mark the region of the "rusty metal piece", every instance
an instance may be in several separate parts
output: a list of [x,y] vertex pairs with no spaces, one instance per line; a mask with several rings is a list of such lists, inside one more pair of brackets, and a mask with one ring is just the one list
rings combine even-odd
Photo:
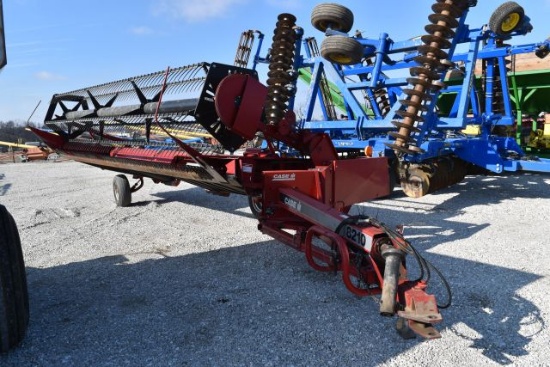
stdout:
[[383,316],[393,316],[396,311],[396,300],[399,277],[399,273],[400,267],[404,258],[404,252],[390,245],[384,245],[380,252],[385,261],[383,284],[380,302],[380,314]]
[[420,98],[424,101],[430,101],[432,98],[433,97],[429,94],[422,91],[414,90],[416,89],[407,89],[403,91],[403,93],[409,96],[416,96]]
[[445,38],[436,34],[440,33],[438,34],[443,34],[443,32],[436,32],[435,34],[431,34],[422,36],[421,39],[425,44],[430,44],[434,43],[438,44],[439,47],[442,48],[446,49],[451,47],[451,42],[449,41]]
[[441,67],[441,63],[439,59],[434,58],[433,56],[421,55],[420,56],[416,56],[414,59],[418,64],[426,66],[436,70]]
[[459,7],[454,5],[452,1],[446,0],[448,1],[443,2],[439,2],[435,4],[432,5],[432,10],[436,13],[444,14],[450,16],[454,18],[459,18],[462,14],[463,10]]
[[[401,104],[408,107],[414,107],[415,111],[416,112],[423,111],[421,112],[427,111],[427,107],[426,106],[422,104],[421,98],[417,97],[413,98],[404,100],[400,100]],[[410,113],[410,110],[409,109],[406,111]]]
[[418,84],[422,86],[426,89],[429,89],[431,85],[431,81],[427,79],[423,78],[414,77],[410,77],[406,79],[408,83],[414,85]]
[[444,51],[436,47],[429,45],[423,45],[418,47],[418,52],[421,54],[425,55],[429,55],[437,59],[444,59],[448,57],[448,54]]
[[435,24],[430,24],[425,26],[425,30],[429,33],[431,34],[435,34],[436,32],[441,34],[446,38],[450,38],[454,37],[455,33],[455,31],[447,26],[442,25],[437,23]]
[[431,14],[428,18],[431,23],[435,24],[439,24],[450,28],[454,28],[458,27],[459,23],[456,19],[448,15],[439,13],[433,13],[435,14]]
[[[406,125],[398,121],[393,120],[392,123],[393,125],[399,128],[404,127],[409,129],[413,132],[418,132],[421,130],[414,126],[412,126]],[[409,114],[405,111],[398,111],[395,113],[400,114]]]
[[437,329],[433,325],[419,322],[412,320],[406,320],[409,328],[416,334],[426,339],[436,339],[441,338],[441,335]]
[[[407,136],[401,134],[397,132],[391,132],[388,134],[398,139],[409,139],[409,141],[412,145],[413,144],[417,142],[413,139]],[[401,128],[409,130],[410,128],[410,126],[403,124],[401,127]]]
[[[417,67],[412,67],[410,68],[410,72],[411,76],[420,76],[424,78],[432,80],[436,80],[440,78],[439,73],[436,72],[425,66],[419,66]],[[417,92],[425,92],[422,90],[417,90]]]
[[427,339],[433,339],[441,337],[440,333],[433,327],[433,324],[438,323],[442,321],[442,317],[438,310],[437,304],[434,296],[425,292],[426,284],[420,282],[404,292],[405,309],[397,312],[398,316],[406,320],[406,327],[401,325],[403,329],[407,327],[415,333]]
[[438,85],[433,83],[441,78],[441,74],[450,64],[441,61],[447,59],[448,54],[441,49],[450,48],[452,44],[448,39],[455,35],[453,28],[458,27],[458,22],[455,18],[460,18],[469,3],[461,0],[439,0],[431,7],[435,13],[429,16],[431,24],[424,27],[429,34],[420,37],[424,45],[418,47],[419,54],[414,60],[422,66],[410,67],[411,77],[407,81],[413,86],[406,90],[407,99],[399,102],[406,107],[405,113],[399,113],[404,119],[394,126],[399,126],[398,132],[390,135],[396,138],[394,143],[387,145],[393,149],[398,156],[423,151],[417,146],[418,140],[413,139],[410,135],[421,132],[420,124],[422,123],[419,112],[425,113],[426,109],[423,102],[428,100],[427,96],[438,90]]
[[390,148],[394,149],[399,156],[399,153],[406,154],[413,154],[418,153],[418,151],[403,147],[404,146],[396,146],[395,144],[389,143],[383,143]]
[[446,84],[443,82],[439,80],[435,81],[432,81],[431,88],[433,90],[440,90],[446,87]]

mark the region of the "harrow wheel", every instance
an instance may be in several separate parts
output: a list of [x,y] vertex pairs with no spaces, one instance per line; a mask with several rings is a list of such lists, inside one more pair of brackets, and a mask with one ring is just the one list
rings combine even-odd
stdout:
[[21,342],[24,337],[29,321],[29,305],[27,284],[24,261],[21,246],[20,239],[15,221],[11,215],[4,206],[0,205],[0,353],[4,353],[16,346]]
[[311,23],[318,31],[324,32],[329,28],[336,31],[340,31],[346,33],[350,31],[353,25],[354,19],[353,13],[347,8],[338,4],[330,3],[323,4],[320,4],[314,7],[311,16]]
[[520,26],[523,20],[524,16],[524,9],[520,5],[513,1],[509,1],[500,5],[492,14],[489,23],[489,27],[495,34],[504,36],[510,34]]
[[336,35],[325,38],[322,42],[320,52],[323,58],[333,63],[344,65],[350,65],[359,63],[363,57],[364,49],[362,45],[358,41],[353,38],[337,35]]
[[122,174],[114,176],[113,183],[113,191],[116,205],[119,207],[128,207],[131,203],[131,194],[132,190],[131,190],[129,182],[126,176]]
[[401,181],[401,186],[403,191],[408,197],[415,198],[419,198],[424,196],[428,193],[430,186],[430,178],[429,174],[421,169],[418,168],[410,170],[407,179]]
[[397,172],[399,173],[401,186],[406,195],[413,198],[418,198],[461,182],[468,174],[476,174],[471,169],[471,164],[466,162],[455,156],[445,156],[427,163],[419,165],[414,164],[407,167],[397,167]]

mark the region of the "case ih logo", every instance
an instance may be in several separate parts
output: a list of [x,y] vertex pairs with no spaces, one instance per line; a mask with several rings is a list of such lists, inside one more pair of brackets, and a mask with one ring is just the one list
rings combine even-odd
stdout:
[[295,181],[296,176],[295,173],[290,173],[292,174],[274,174],[273,177],[272,181]]
[[300,212],[301,210],[302,205],[301,202],[298,201],[291,198],[287,196],[284,196],[283,201],[286,205]]

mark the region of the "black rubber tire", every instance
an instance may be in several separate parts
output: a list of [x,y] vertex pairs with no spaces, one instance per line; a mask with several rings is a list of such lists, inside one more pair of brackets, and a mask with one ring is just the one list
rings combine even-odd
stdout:
[[113,183],[113,191],[116,205],[119,207],[128,207],[131,203],[131,190],[129,182],[126,176],[122,174],[114,176]]
[[13,218],[4,206],[0,205],[0,353],[5,353],[12,348],[16,347],[24,338],[29,322],[29,304],[27,282],[24,262],[20,239],[16,224]]
[[261,202],[262,201],[258,202],[258,199],[262,200],[261,199],[261,197],[255,196],[248,196],[248,202],[251,212],[255,218],[259,219],[261,215],[262,211],[262,207]]
[[363,57],[364,48],[356,39],[345,36],[336,35],[325,38],[322,42],[320,52],[323,58],[333,63],[344,65],[350,65],[360,63]]
[[511,33],[521,26],[525,15],[523,7],[513,1],[509,1],[500,5],[492,14],[489,21],[489,27],[495,34],[505,36]]
[[347,8],[339,4],[331,3],[326,3],[315,6],[311,15],[311,22],[314,27],[324,33],[329,28],[333,30],[348,33],[353,26],[354,18],[353,13]]

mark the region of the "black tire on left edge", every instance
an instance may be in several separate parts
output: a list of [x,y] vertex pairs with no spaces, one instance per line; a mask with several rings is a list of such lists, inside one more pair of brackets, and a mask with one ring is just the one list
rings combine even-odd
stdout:
[[0,205],[0,353],[5,353],[12,348],[18,345],[24,338],[29,322],[29,305],[27,283],[24,261],[19,235],[15,221],[11,215],[4,206]]

